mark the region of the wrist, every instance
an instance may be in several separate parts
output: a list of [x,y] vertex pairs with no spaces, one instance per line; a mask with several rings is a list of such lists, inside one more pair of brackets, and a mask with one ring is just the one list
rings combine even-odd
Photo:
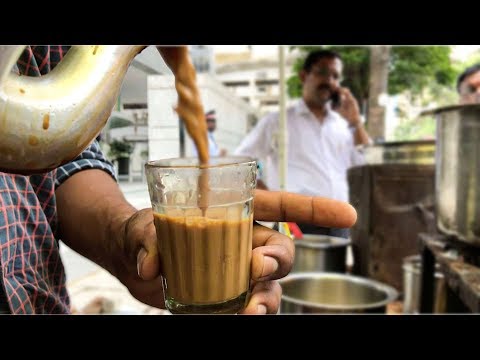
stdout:
[[349,122],[349,127],[356,130],[357,129],[363,126],[363,119],[361,115],[359,115]]
[[360,122],[351,123],[349,124],[349,128],[353,130],[356,130],[362,127],[363,127],[363,126],[362,122],[358,121]]

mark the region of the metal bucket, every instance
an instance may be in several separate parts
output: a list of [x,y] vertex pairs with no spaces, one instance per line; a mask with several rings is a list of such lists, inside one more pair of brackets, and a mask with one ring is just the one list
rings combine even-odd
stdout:
[[295,239],[295,257],[292,272],[308,272],[312,271],[331,272],[337,272],[344,273],[346,270],[346,262],[347,248],[352,242],[348,239],[323,235],[304,234],[302,239]]
[[342,274],[332,273],[306,272],[292,274],[280,280],[280,284],[283,292],[280,308],[280,313],[286,314],[297,313],[386,313],[386,306],[397,298],[398,293],[394,288],[379,282],[365,278]]
[[[403,312],[407,314],[418,314],[420,308],[421,274],[422,264],[420,255],[414,255],[405,258],[403,266],[404,280],[404,295]],[[435,301],[433,311],[435,313],[446,313],[446,286],[442,272],[435,271],[434,290],[434,297]],[[438,264],[436,266],[438,269]]]
[[452,235],[469,244],[480,246],[480,114],[480,104],[444,107],[426,112],[422,115],[432,114],[436,115],[437,134],[435,188],[437,220],[437,226],[442,233]]

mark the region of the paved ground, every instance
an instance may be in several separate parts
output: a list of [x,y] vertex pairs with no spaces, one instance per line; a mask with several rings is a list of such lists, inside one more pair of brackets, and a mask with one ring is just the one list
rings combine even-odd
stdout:
[[[126,288],[114,277],[109,273],[94,263],[73,251],[62,243],[61,254],[65,267],[67,279],[67,287],[70,293],[73,308],[78,311],[82,310],[95,299],[100,297],[106,300],[102,301],[102,312],[113,314],[167,314],[168,312],[152,308],[143,304],[132,297]],[[127,199],[133,205],[140,209],[150,206],[148,191],[146,183],[120,183],[121,188]]]

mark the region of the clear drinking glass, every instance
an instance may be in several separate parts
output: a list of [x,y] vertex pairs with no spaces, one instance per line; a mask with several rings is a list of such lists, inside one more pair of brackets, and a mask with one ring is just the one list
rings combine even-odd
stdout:
[[236,313],[244,307],[249,289],[252,250],[253,200],[256,183],[256,162],[250,158],[240,157],[220,157],[211,159],[208,166],[200,166],[197,158],[179,158],[153,161],[146,163],[146,174],[153,211],[157,236],[166,307],[171,313]]

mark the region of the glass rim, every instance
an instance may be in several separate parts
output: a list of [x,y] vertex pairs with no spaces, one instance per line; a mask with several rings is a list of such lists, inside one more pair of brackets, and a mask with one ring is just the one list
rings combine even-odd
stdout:
[[[210,163],[207,165],[200,165],[198,157],[183,157],[169,158],[157,160],[152,160],[145,163],[145,169],[151,169],[156,168],[167,169],[171,168],[172,169],[208,169],[244,165],[254,165],[257,160],[251,157],[243,156],[227,156],[225,157],[211,157],[210,160],[214,159],[215,160],[219,161],[219,163]],[[177,161],[184,161],[188,162],[188,160],[192,160],[192,164],[171,164]]]

